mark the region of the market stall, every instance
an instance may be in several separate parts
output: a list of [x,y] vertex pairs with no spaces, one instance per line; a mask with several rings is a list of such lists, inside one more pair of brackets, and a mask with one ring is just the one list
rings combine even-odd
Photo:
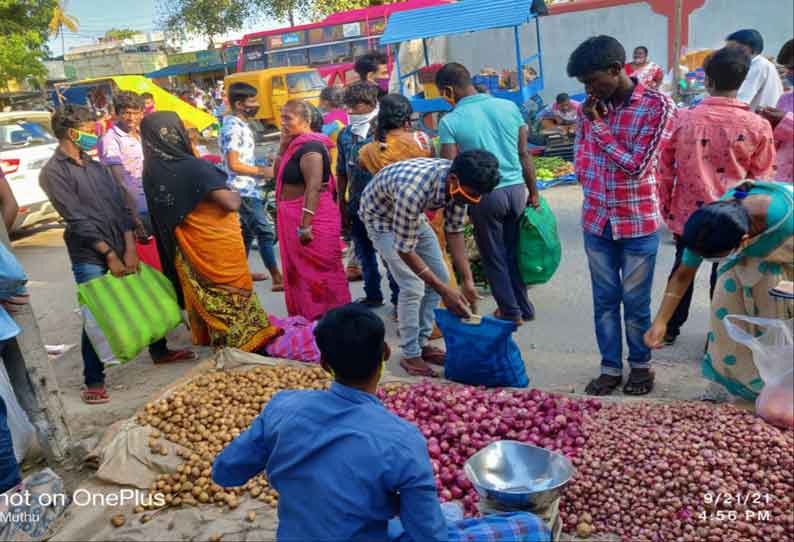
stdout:
[[[461,502],[469,516],[488,509],[462,470],[466,459],[496,440],[516,440],[568,455],[577,470],[558,504],[564,531],[581,537],[615,535],[621,540],[711,540],[783,540],[794,535],[790,497],[794,482],[794,432],[775,428],[746,411],[730,406],[716,407],[705,403],[606,402],[533,390],[491,389],[407,378],[386,381],[378,394],[388,409],[417,425],[426,437],[441,500]],[[156,397],[133,418],[116,424],[96,451],[97,474],[83,485],[81,495],[94,495],[95,506],[72,506],[53,540],[164,540],[255,540],[274,536],[278,497],[262,475],[240,488],[221,488],[210,481],[209,470],[214,456],[250,423],[274,393],[282,389],[322,389],[330,383],[329,378],[317,365],[289,363],[226,349]],[[111,506],[108,495],[118,495],[123,489],[134,491],[135,499]],[[742,501],[720,502],[717,495],[759,495]]]

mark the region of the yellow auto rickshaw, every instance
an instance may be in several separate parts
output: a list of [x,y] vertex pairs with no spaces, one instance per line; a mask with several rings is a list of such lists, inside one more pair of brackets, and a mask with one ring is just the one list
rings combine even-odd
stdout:
[[290,100],[299,99],[318,105],[321,90],[327,85],[317,70],[306,66],[301,67],[284,67],[237,73],[227,76],[224,80],[224,87],[227,92],[231,85],[238,82],[247,83],[257,89],[257,96],[260,106],[255,119],[261,122],[264,128],[274,127],[280,129],[281,124],[280,113],[283,106]]

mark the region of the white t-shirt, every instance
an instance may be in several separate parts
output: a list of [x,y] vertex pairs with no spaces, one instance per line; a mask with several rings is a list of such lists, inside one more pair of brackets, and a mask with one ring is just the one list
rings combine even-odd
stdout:
[[774,64],[761,55],[756,55],[752,60],[750,69],[743,83],[738,92],[738,99],[750,105],[751,109],[754,111],[761,107],[776,107],[778,101],[784,91],[780,76]]

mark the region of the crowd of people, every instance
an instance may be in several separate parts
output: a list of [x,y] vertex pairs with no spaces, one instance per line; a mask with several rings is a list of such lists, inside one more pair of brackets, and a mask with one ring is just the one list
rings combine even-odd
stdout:
[[[59,146],[41,173],[41,186],[66,223],[64,237],[77,285],[109,273],[118,277],[138,272],[137,244],[156,242],[164,274],[172,281],[190,321],[193,344],[261,353],[280,332],[263,309],[252,284],[268,277],[250,273],[248,254],[255,239],[275,293],[283,291],[288,314],[319,322],[315,334],[323,365],[336,379],[329,391],[278,393],[252,425],[226,448],[213,465],[213,481],[237,487],[264,469],[281,496],[279,535],[286,538],[383,539],[395,510],[391,497],[398,494],[404,540],[457,540],[463,531],[444,520],[425,443],[416,428],[388,412],[374,396],[389,351],[382,321],[370,309],[384,305],[381,265],[387,272],[400,337],[401,367],[410,375],[435,377],[446,353],[429,343],[434,335],[434,309],[441,304],[461,318],[477,314],[479,301],[462,232],[469,219],[498,308],[492,316],[520,325],[539,317],[519,274],[517,248],[521,214],[540,200],[527,147],[529,130],[516,104],[477,91],[465,66],[451,62],[438,71],[435,85],[454,109],[440,120],[438,141],[412,128],[410,101],[379,86],[382,57],[373,53],[357,63],[361,78],[344,89],[325,89],[319,109],[306,101],[292,100],[281,109],[281,147],[273,164],[258,160],[249,123],[258,108],[255,88],[238,82],[225,89],[228,108],[220,134],[221,168],[202,158],[194,139],[176,114],[157,110],[135,93],[114,96],[115,122],[99,137],[94,111],[82,106],[66,106],[54,114],[52,124]],[[703,260],[711,263],[711,319],[703,365],[705,376],[715,383],[710,399],[728,393],[754,400],[762,386],[749,351],[729,339],[721,322],[729,314],[791,319],[792,306],[768,295],[794,277],[794,201],[792,167],[794,100],[762,54],[764,41],[754,29],[735,32],[704,63],[709,97],[692,109],[680,109],[657,88],[659,77],[641,46],[627,65],[625,48],[611,36],[586,39],[570,56],[566,73],[586,87],[587,99],[579,105],[560,94],[553,121],[576,125],[576,173],[583,190],[582,227],[592,286],[595,334],[602,360],[600,373],[585,389],[591,395],[606,395],[622,385],[625,394],[644,395],[653,390],[652,349],[674,343],[688,317],[695,275]],[[676,258],[658,314],[651,319],[651,287],[664,223],[675,234]],[[86,403],[108,402],[103,366],[84,331],[82,341]],[[365,297],[352,304],[341,238],[349,230],[363,278]],[[170,350],[164,338],[148,348],[155,364],[196,359],[191,350]],[[525,533],[545,530],[532,515],[517,514],[491,528]],[[268,176],[276,179],[277,222],[271,223],[259,187]],[[776,57],[794,87],[794,39]],[[3,308],[26,302],[23,292],[2,292]],[[323,497],[324,507],[306,507],[306,487]],[[624,385],[623,333],[628,344],[629,375]],[[6,453],[7,429],[0,424],[0,449]],[[2,471],[0,480],[19,481],[19,473]],[[98,161],[86,154],[97,147]]]
[[[498,308],[492,316],[521,325],[537,317],[519,272],[517,247],[521,216],[527,207],[538,207],[539,196],[528,148],[529,129],[516,104],[477,91],[465,66],[450,62],[436,73],[437,88],[454,109],[440,119],[437,139],[413,128],[411,103],[401,95],[387,94],[378,82],[387,58],[373,52],[357,60],[358,82],[323,90],[319,109],[307,101],[292,100],[281,109],[281,145],[274,161],[258,159],[250,121],[258,111],[257,89],[242,82],[225,89],[228,111],[219,134],[220,168],[200,158],[194,140],[174,113],[157,112],[134,92],[114,96],[115,122],[99,139],[89,110],[72,106],[57,112],[52,122],[60,146],[41,174],[41,185],[67,223],[65,237],[78,285],[108,272],[120,276],[137,270],[136,243],[156,242],[164,273],[172,280],[190,320],[194,344],[261,352],[277,333],[253,290],[253,281],[272,280],[272,292],[283,292],[288,315],[313,321],[352,300],[348,283],[359,268],[365,295],[354,302],[369,309],[383,306],[382,271],[386,272],[400,340],[400,365],[409,375],[436,377],[446,353],[430,343],[440,335],[434,324],[434,309],[441,304],[462,318],[478,311],[478,298],[462,233],[467,220],[472,224],[484,271]],[[697,257],[711,254],[701,245],[709,225],[726,218],[705,220],[719,200],[746,179],[752,182],[750,202],[766,180],[790,181],[791,92],[783,94],[779,76],[773,82],[758,31],[744,30],[728,35],[725,47],[713,53],[704,65],[709,96],[695,108],[677,110],[671,99],[656,89],[660,78],[644,47],[637,47],[631,64],[621,43],[605,35],[581,43],[568,60],[568,75],[584,84],[588,98],[581,104],[560,93],[547,120],[576,131],[576,172],[584,193],[582,224],[592,284],[596,337],[602,359],[601,374],[585,388],[592,395],[608,394],[623,383],[623,326],[628,346],[629,374],[622,391],[642,395],[653,390],[652,349],[675,341],[688,316]],[[676,258],[665,302],[652,326],[650,298],[662,223],[675,234]],[[87,337],[83,336],[86,402],[106,402],[102,367]],[[156,364],[195,358],[190,350],[171,351],[163,339],[149,347]],[[707,358],[743,357],[723,345],[724,331],[714,321]],[[275,177],[277,222],[273,223],[263,198],[262,183]],[[250,272],[246,257],[255,240],[268,275]],[[787,266],[766,265],[765,281],[790,279]],[[791,70],[791,41],[781,51],[778,62]],[[345,233],[353,245],[354,261],[343,263]],[[711,296],[726,268],[711,267]],[[750,289],[758,283],[744,277],[730,281]],[[84,153],[98,146],[99,163]],[[759,307],[776,304],[765,299],[754,302]],[[776,227],[776,239],[788,229]]]

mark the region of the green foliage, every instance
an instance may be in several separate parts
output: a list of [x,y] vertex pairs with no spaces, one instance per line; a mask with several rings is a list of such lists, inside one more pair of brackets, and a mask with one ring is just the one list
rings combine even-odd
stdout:
[[184,37],[188,34],[196,34],[207,38],[211,47],[216,36],[241,29],[248,18],[254,14],[256,7],[253,2],[242,0],[161,0],[158,7],[161,19],[161,23],[168,32]]
[[133,37],[140,32],[134,30],[128,29],[119,29],[113,28],[105,32],[105,38],[109,40],[113,40],[122,41]]
[[31,77],[43,77],[47,73],[41,61],[50,53],[47,48],[48,26],[57,3],[53,0],[0,0],[0,88],[6,87],[11,78],[20,82]]
[[314,0],[312,3],[312,12],[319,16],[324,17],[333,13],[368,7],[393,3],[405,0]]

